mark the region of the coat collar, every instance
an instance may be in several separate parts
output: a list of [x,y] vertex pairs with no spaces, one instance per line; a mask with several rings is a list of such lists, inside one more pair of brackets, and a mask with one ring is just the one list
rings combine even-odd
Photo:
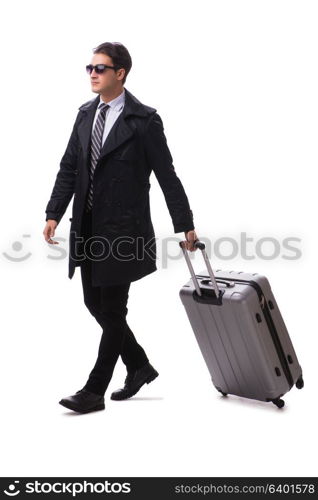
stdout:
[[[126,121],[127,116],[137,116],[142,118],[146,118],[155,113],[157,110],[149,106],[143,104],[132,94],[125,88],[125,103],[124,108],[109,133],[102,148],[100,158],[102,158],[111,152],[132,137],[134,133],[134,125]],[[85,155],[87,157],[90,140],[91,132],[96,110],[100,101],[100,95],[94,98],[80,106],[79,109],[83,116],[78,126],[78,135]]]
[[[125,117],[130,115],[134,115],[142,117],[146,117],[153,113],[157,111],[156,109],[149,106],[143,104],[130,92],[125,88],[125,104],[124,108],[123,113],[125,112]],[[100,101],[100,96],[98,95],[97,97],[90,100],[85,103],[79,107],[79,110],[85,112],[89,112],[93,110],[95,112]]]

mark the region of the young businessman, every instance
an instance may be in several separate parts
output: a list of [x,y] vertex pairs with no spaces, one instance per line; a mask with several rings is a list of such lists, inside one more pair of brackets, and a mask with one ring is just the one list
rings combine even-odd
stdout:
[[127,374],[123,387],[110,395],[112,400],[124,400],[136,394],[145,383],[150,383],[159,375],[150,363],[144,350],[138,343],[126,320],[128,295],[131,283],[157,270],[156,263],[156,241],[150,214],[149,195],[149,176],[153,170],[162,190],[172,221],[175,233],[185,232],[184,244],[189,251],[195,251],[194,242],[197,238],[193,222],[193,216],[185,191],[175,171],[164,133],[162,120],[154,108],[144,105],[123,86],[132,65],[130,54],[122,44],[106,42],[94,49],[92,59],[86,69],[90,77],[91,88],[98,96],[80,106],[66,150],[62,158],[51,196],[46,208],[46,224],[43,234],[48,244],[58,244],[52,237],[74,194],[70,234],[69,267],[69,279],[73,276],[76,266],[80,266],[84,303],[103,329],[96,362],[83,388],[71,396],[61,399],[60,404],[72,410],[83,413],[104,409],[104,397],[119,355],[126,366]]

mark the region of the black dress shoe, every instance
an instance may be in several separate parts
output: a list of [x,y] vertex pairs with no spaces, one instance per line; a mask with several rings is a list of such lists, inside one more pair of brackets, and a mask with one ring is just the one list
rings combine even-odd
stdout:
[[123,400],[129,398],[137,393],[146,382],[148,384],[156,378],[159,374],[152,366],[149,362],[141,368],[133,372],[128,373],[124,383],[124,387],[115,391],[111,395],[111,400]]
[[81,413],[86,413],[99,410],[103,410],[105,408],[104,397],[103,395],[99,395],[88,391],[86,389],[82,389],[78,391],[77,390],[76,394],[62,399],[58,402],[63,406],[71,410]]

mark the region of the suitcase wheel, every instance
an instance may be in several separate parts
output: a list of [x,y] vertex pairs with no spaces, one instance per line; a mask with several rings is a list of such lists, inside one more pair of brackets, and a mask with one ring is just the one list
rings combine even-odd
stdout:
[[216,388],[223,396],[227,396],[227,393],[223,392],[220,388]]
[[273,404],[274,404],[279,408],[280,408],[284,407],[285,403],[284,400],[283,400],[279,398],[272,400]]
[[302,389],[304,386],[304,382],[302,376],[300,376],[296,382],[296,386],[298,389]]

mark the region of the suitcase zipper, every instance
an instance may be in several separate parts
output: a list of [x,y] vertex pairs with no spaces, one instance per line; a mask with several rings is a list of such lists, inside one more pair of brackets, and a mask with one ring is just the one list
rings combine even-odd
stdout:
[[[250,280],[251,281],[236,278],[232,277],[228,278],[222,276],[221,279],[238,283],[243,283],[252,286],[257,292],[260,303],[261,308],[263,312],[265,320],[267,324],[275,347],[283,370],[285,376],[289,385],[290,389],[293,387],[294,383],[292,375],[281,343],[279,337],[278,333],[270,312],[265,296],[259,284],[254,281]],[[205,277],[207,276],[196,275],[199,277]]]

